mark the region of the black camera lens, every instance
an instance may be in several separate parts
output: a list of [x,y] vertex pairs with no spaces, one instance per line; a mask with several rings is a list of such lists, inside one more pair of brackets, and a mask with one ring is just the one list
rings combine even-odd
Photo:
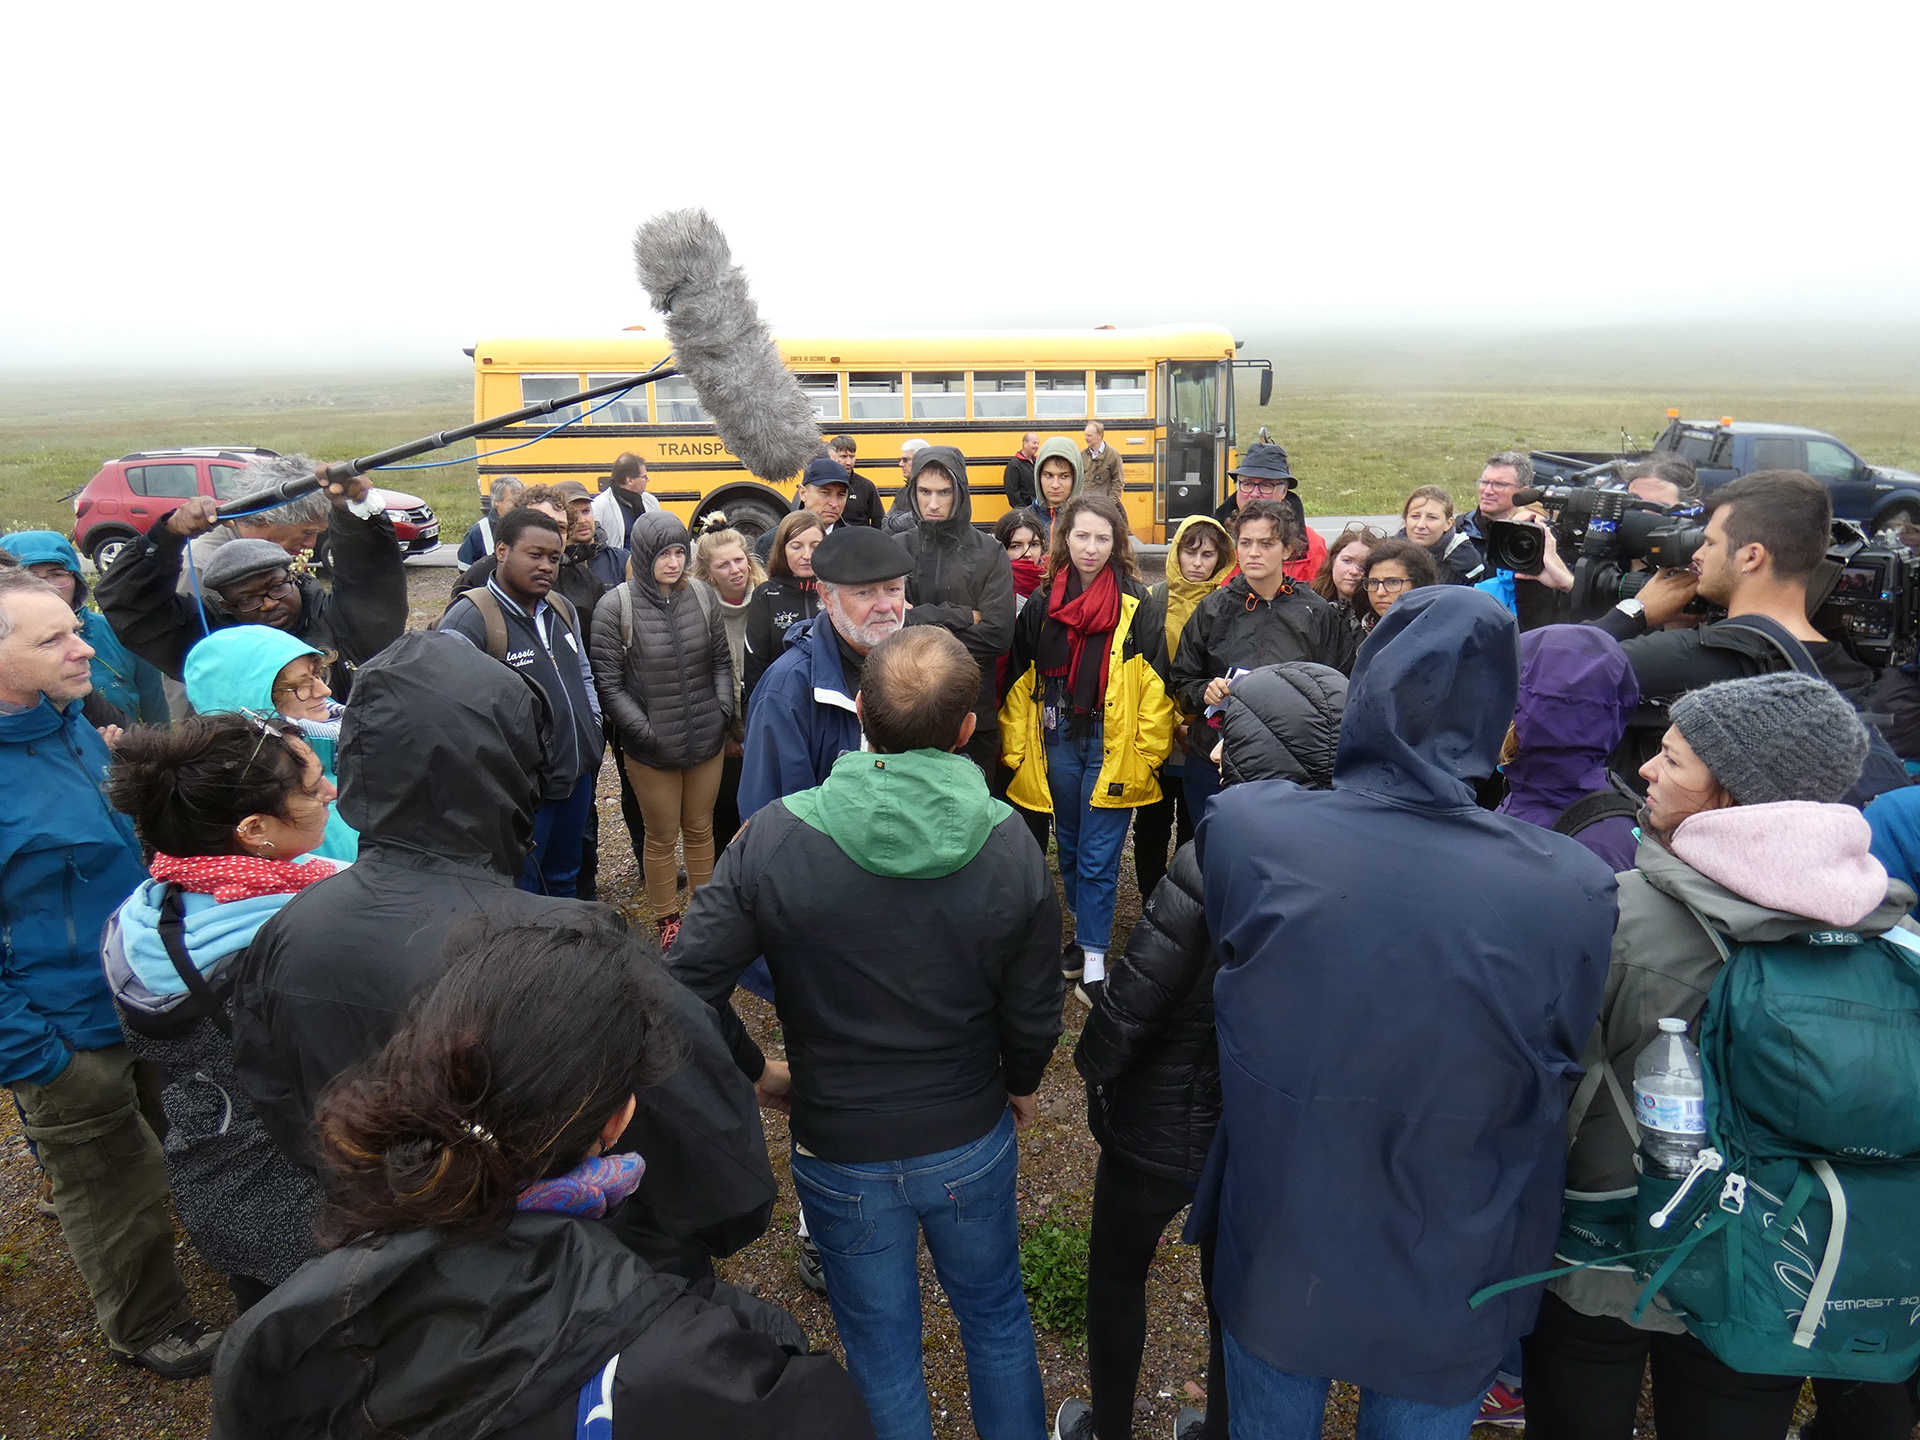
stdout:
[[1487,524],[1487,560],[1490,567],[1497,570],[1508,570],[1519,575],[1531,576],[1540,574],[1544,567],[1546,542],[1544,528],[1520,522],[1493,520]]
[[1685,569],[1690,567],[1705,538],[1705,527],[1680,525],[1656,530],[1647,536],[1645,554],[1648,563],[1658,569]]

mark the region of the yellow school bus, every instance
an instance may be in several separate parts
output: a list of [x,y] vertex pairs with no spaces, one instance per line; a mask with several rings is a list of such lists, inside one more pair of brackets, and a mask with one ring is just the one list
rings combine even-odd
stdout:
[[[857,467],[890,502],[901,488],[900,446],[911,437],[956,446],[967,459],[974,522],[988,525],[1007,510],[1002,474],[1025,432],[1082,439],[1087,420],[1097,419],[1124,462],[1125,506],[1136,538],[1159,542],[1189,514],[1211,511],[1222,496],[1233,433],[1233,368],[1237,346],[1227,329],[1199,326],[885,335],[775,336],[780,352],[811,402],[824,439],[846,433],[858,443]],[[687,522],[717,507],[755,536],[776,524],[792,503],[795,485],[769,486],[747,473],[721,442],[688,381],[676,376],[627,393],[545,440],[502,454],[589,407],[558,408],[550,420],[505,429],[477,441],[481,492],[503,473],[541,484],[573,476],[595,491],[617,455],[630,450],[647,462],[650,493]],[[631,332],[600,339],[493,339],[474,346],[476,419],[575,393],[653,368],[671,353],[664,334]]]

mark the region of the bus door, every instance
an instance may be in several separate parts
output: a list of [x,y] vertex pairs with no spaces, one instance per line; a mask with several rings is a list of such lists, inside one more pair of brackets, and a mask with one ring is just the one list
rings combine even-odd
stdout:
[[1181,521],[1193,514],[1211,514],[1219,502],[1220,468],[1224,453],[1224,427],[1220,404],[1223,365],[1217,361],[1163,363],[1162,410],[1166,430],[1164,475],[1165,495],[1164,525],[1169,542]]

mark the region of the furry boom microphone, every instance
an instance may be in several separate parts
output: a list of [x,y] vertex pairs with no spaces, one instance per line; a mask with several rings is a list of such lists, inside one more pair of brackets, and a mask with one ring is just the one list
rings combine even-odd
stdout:
[[634,238],[636,270],[654,308],[664,315],[678,370],[690,380],[724,443],[749,472],[770,483],[786,482],[825,450],[811,407],[794,376],[787,370],[750,295],[744,270],[734,264],[722,230],[703,209],[689,209],[661,214],[642,224]]
[[[636,268],[656,310],[667,316],[667,333],[675,348],[673,368],[659,367],[636,380],[623,380],[567,395],[325,468],[324,482],[340,481],[452,444],[680,373],[688,378],[726,446],[752,474],[772,484],[785,483],[825,450],[809,402],[782,360],[748,292],[745,273],[733,263],[724,235],[704,210],[692,209],[656,215],[635,233]],[[219,505],[221,517],[257,513],[320,487],[322,476],[285,482],[275,490]]]

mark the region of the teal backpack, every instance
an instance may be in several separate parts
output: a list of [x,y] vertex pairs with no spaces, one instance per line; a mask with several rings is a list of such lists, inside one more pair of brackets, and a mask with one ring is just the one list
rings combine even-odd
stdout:
[[[1695,911],[1724,960],[1699,1023],[1708,1141],[1684,1180],[1643,1174],[1635,1191],[1567,1195],[1559,1254],[1568,1267],[1491,1286],[1470,1298],[1473,1308],[1505,1291],[1589,1267],[1629,1271],[1644,1281],[1634,1319],[1658,1296],[1725,1364],[1742,1373],[1902,1382],[1920,1365],[1920,935],[1895,929],[1874,940],[1846,931],[1812,933],[1735,949]],[[1574,1130],[1604,1083],[1637,1143],[1638,1130],[1612,1065],[1601,1061],[1576,1090]]]

